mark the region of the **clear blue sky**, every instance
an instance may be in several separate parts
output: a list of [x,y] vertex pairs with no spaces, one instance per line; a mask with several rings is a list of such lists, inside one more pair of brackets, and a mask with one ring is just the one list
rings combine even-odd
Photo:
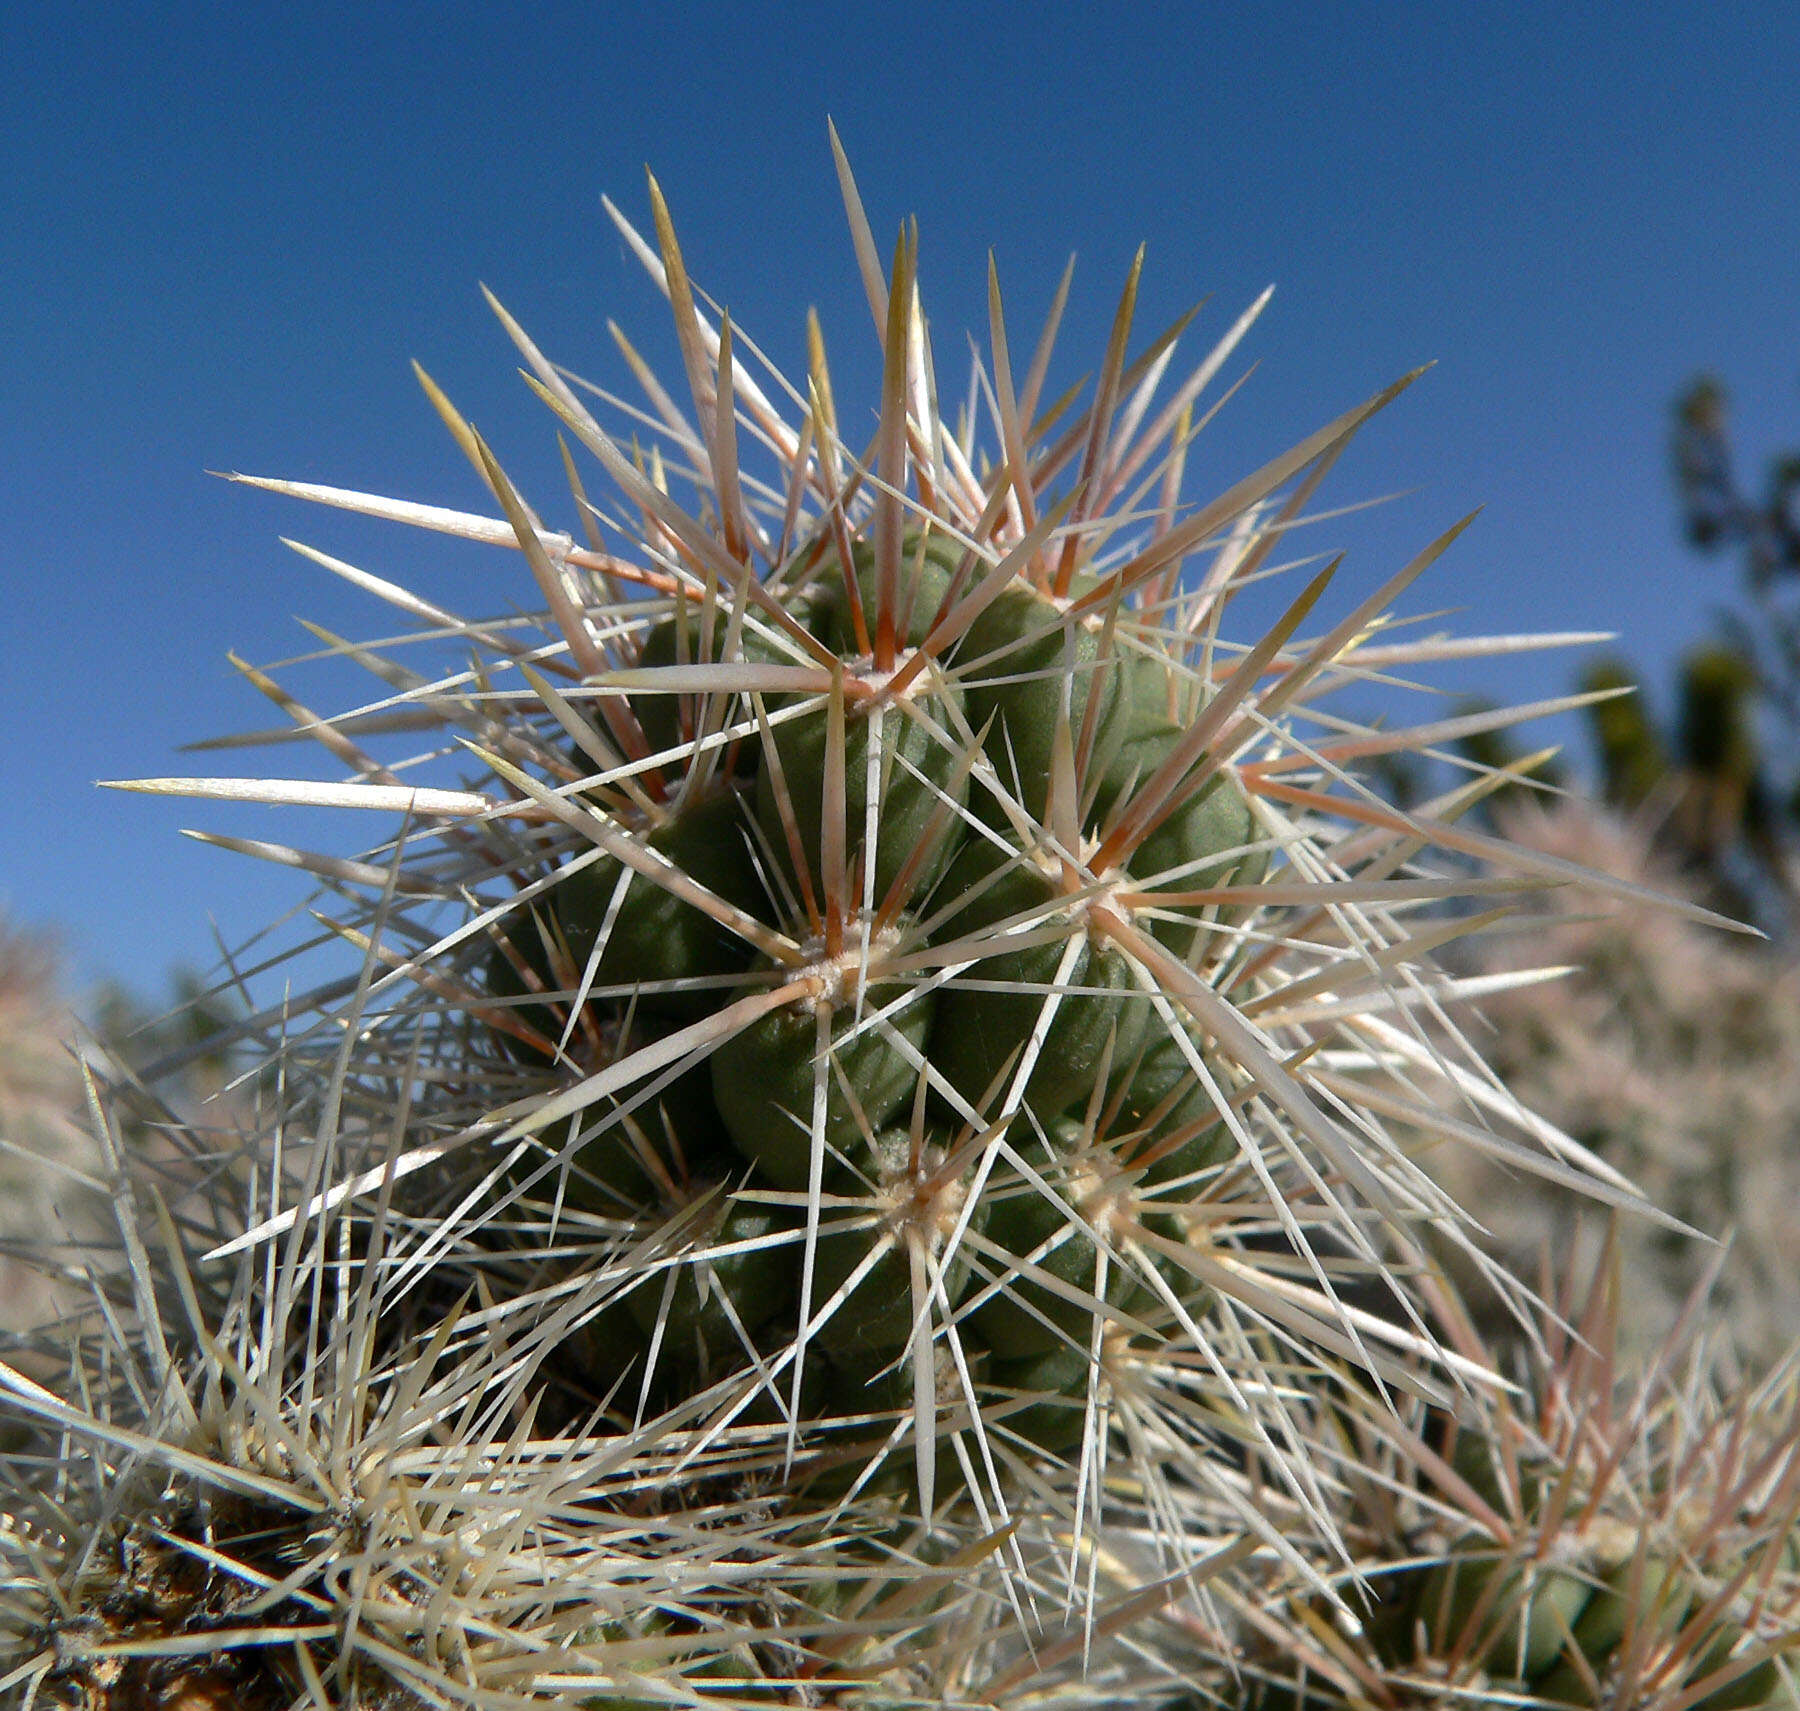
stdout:
[[[233,940],[300,895],[286,875],[179,839],[179,825],[357,843],[375,827],[96,792],[93,779],[204,769],[179,742],[272,719],[224,655],[274,660],[304,646],[295,613],[362,635],[390,622],[277,544],[285,532],[476,609],[531,597],[500,557],[474,559],[207,478],[207,468],[282,474],[476,507],[477,487],[409,377],[415,355],[441,380],[532,493],[555,503],[552,435],[476,290],[486,280],[554,356],[597,378],[622,378],[603,329],[610,314],[664,355],[663,308],[598,212],[602,191],[641,215],[646,162],[665,185],[694,271],[779,358],[799,356],[804,307],[817,303],[849,388],[872,342],[831,173],[824,120],[835,116],[879,234],[918,213],[927,301],[943,361],[982,320],[984,252],[996,248],[1016,321],[1035,325],[1066,255],[1080,253],[1067,363],[1092,365],[1130,252],[1147,238],[1143,330],[1210,293],[1212,333],[1269,281],[1279,290],[1248,350],[1262,367],[1209,437],[1207,470],[1223,482],[1422,360],[1439,364],[1339,466],[1338,500],[1404,487],[1415,494],[1340,531],[1358,590],[1475,504],[1488,510],[1417,598],[1473,628],[1619,628],[1626,648],[1661,674],[1736,582],[1731,567],[1694,560],[1676,541],[1664,469],[1667,400],[1696,368],[1727,378],[1750,459],[1800,439],[1800,8],[1771,4],[782,5],[75,6],[22,4],[0,21],[0,596],[5,618],[0,896],[23,918],[63,926],[86,974],[113,971],[150,990],[174,962],[208,960],[209,912]],[[1469,684],[1500,696],[1556,693],[1574,670],[1566,655]]]

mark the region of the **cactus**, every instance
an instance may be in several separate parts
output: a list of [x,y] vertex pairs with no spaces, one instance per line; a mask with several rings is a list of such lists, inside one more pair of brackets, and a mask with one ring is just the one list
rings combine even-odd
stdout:
[[[247,674],[349,777],[140,781],[139,788],[402,812],[398,834],[359,858],[211,835],[321,881],[314,917],[358,965],[237,1025],[236,1043],[263,1064],[258,1121],[170,1207],[118,1185],[121,1266],[72,1336],[79,1407],[17,1373],[0,1379],[21,1417],[89,1447],[78,1497],[20,1467],[42,1500],[15,1524],[17,1682],[51,1705],[791,1702],[871,1705],[1171,1696],[1213,1667],[1192,1624],[1286,1571],[1341,1608],[1326,1562],[1346,1551],[1316,1396],[1353,1383],[1449,1406],[1500,1381],[1441,1340],[1415,1284],[1433,1241],[1482,1261],[1469,1222],[1397,1136],[1423,1126],[1619,1204],[1632,1188],[1523,1114],[1443,1118],[1417,1088],[1453,1066],[1411,1018],[1459,996],[1429,952],[1463,927],[1428,911],[1491,887],[1430,850],[1561,882],[1570,872],[1457,823],[1495,776],[1401,814],[1359,786],[1356,763],[1460,734],[1467,719],[1371,732],[1330,707],[1334,694],[1455,654],[1389,630],[1385,612],[1462,527],[1310,632],[1337,565],[1316,571],[1258,640],[1226,639],[1236,593],[1260,577],[1347,443],[1408,376],[1203,504],[1181,497],[1198,402],[1255,317],[1249,312],[1159,405],[1180,327],[1130,356],[1135,266],[1091,398],[1077,411],[1042,397],[1055,320],[1017,377],[996,282],[982,420],[942,417],[909,229],[884,274],[842,156],[847,209],[885,360],[875,435],[865,450],[842,436],[818,327],[805,389],[787,383],[695,289],[653,180],[654,243],[613,216],[672,304],[691,401],[682,405],[620,340],[649,397],[650,446],[628,446],[497,303],[537,393],[558,417],[581,543],[547,525],[436,384],[424,388],[493,501],[486,516],[259,478],[259,487],[511,549],[537,584],[536,616],[468,619],[358,567],[301,549],[420,627],[405,643],[324,642],[379,681],[370,704],[323,717],[261,671]],[[569,440],[596,459],[613,497],[593,501]]]
[[[1627,1373],[1616,1361],[1622,1278],[1618,1243],[1607,1240],[1584,1292],[1565,1272],[1554,1307],[1544,1306],[1519,1394],[1495,1396],[1462,1418],[1418,1406],[1396,1418],[1352,1385],[1340,1393],[1334,1454],[1350,1492],[1346,1522],[1360,1587],[1336,1613],[1305,1593],[1252,1659],[1246,1705],[1340,1707],[1364,1701],[1381,1705],[1518,1703],[1589,1708],[1788,1707],[1794,1704],[1790,1652],[1800,1606],[1800,1421],[1791,1360],[1753,1385],[1734,1384],[1729,1349],[1697,1334],[1693,1316],[1675,1329],[1643,1373]],[[1302,1647],[1282,1644],[1285,1632],[1308,1635]]]

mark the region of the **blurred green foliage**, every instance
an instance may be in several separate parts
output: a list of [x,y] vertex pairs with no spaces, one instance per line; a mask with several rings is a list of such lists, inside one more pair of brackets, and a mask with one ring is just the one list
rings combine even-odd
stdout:
[[170,1003],[154,1006],[117,983],[106,982],[84,1008],[86,1022],[93,1035],[119,1065],[134,1074],[156,1082],[177,1074],[192,1093],[205,1097],[224,1087],[231,1070],[232,1012],[224,1000],[194,971],[181,967],[170,978]]
[[[1681,661],[1668,710],[1661,712],[1629,659],[1604,655],[1584,670],[1578,688],[1597,696],[1586,713],[1601,800],[1651,827],[1659,853],[1682,869],[1712,906],[1780,933],[1800,925],[1800,891],[1792,859],[1800,824],[1800,451],[1771,456],[1760,496],[1752,496],[1738,482],[1727,391],[1715,377],[1701,375],[1678,396],[1672,407],[1671,466],[1680,525],[1686,541],[1704,554],[1736,554],[1741,562],[1741,599],[1718,609],[1715,635],[1696,644]],[[1487,770],[1519,765],[1519,751],[1503,734],[1483,733],[1456,746],[1466,764]],[[1533,787],[1510,782],[1487,799],[1490,808]],[[1554,767],[1543,766],[1530,775],[1544,785],[1562,782]]]

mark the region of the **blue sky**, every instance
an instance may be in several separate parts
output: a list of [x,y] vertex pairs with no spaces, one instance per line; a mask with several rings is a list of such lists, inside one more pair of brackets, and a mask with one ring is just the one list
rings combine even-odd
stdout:
[[[1462,628],[1610,628],[1659,677],[1736,585],[1731,566],[1693,559],[1677,541],[1664,471],[1667,401],[1701,367],[1728,380],[1748,463],[1800,439],[1800,15],[1791,4],[1707,5],[481,6],[454,1],[429,8],[15,5],[0,24],[0,601],[7,629],[0,896],[20,918],[61,927],[85,977],[110,971],[152,991],[174,963],[208,961],[212,920],[233,941],[299,898],[288,876],[179,838],[181,825],[357,846],[376,829],[97,792],[95,779],[230,767],[177,749],[180,742],[273,720],[225,656],[274,661],[305,646],[296,613],[352,634],[381,633],[390,620],[278,545],[286,533],[475,609],[530,599],[513,559],[469,556],[208,478],[209,468],[289,475],[479,509],[477,486],[410,378],[417,356],[490,439],[527,492],[556,503],[553,439],[477,289],[485,280],[553,355],[594,378],[622,379],[603,325],[609,315],[665,357],[664,309],[598,211],[603,191],[641,217],[646,162],[665,186],[692,270],[780,360],[799,359],[805,306],[819,306],[844,398],[873,377],[871,333],[844,230],[825,133],[835,117],[879,235],[915,212],[939,361],[983,322],[984,254],[996,249],[1015,326],[1035,326],[1068,253],[1080,255],[1064,346],[1068,378],[1093,366],[1130,253],[1149,241],[1139,325],[1146,334],[1204,295],[1203,337],[1273,281],[1277,296],[1247,349],[1261,367],[1209,436],[1201,475],[1225,482],[1422,360],[1439,365],[1366,435],[1333,479],[1339,501],[1406,488],[1410,496],[1336,530],[1358,592],[1471,507],[1487,508],[1413,604],[1460,608]],[[1564,656],[1513,665],[1465,686],[1519,699],[1565,688],[1575,664]]]

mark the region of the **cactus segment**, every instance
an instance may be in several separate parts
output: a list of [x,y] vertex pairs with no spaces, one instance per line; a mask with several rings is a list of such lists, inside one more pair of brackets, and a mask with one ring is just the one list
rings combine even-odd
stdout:
[[564,1338],[558,1352],[588,1393],[596,1397],[613,1396],[615,1408],[633,1379],[640,1377],[645,1351],[645,1338],[627,1300],[615,1300],[581,1323]]
[[[924,640],[951,589],[952,580],[966,555],[964,547],[942,532],[909,530],[903,537],[895,628],[900,646],[916,649]],[[840,563],[834,554],[821,574],[817,634],[843,659],[859,656],[854,624]],[[879,588],[874,545],[866,539],[857,539],[852,548],[856,580],[865,627],[872,638],[877,628]]]
[[[1131,1159],[1142,1162],[1142,1182],[1147,1189],[1174,1182],[1187,1184],[1183,1198],[1195,1192],[1200,1184],[1188,1181],[1233,1158],[1238,1146],[1228,1127],[1220,1119],[1213,1097],[1196,1075],[1178,1037],[1153,1023],[1140,1052],[1116,1067],[1111,1094],[1119,1103],[1111,1126],[1114,1134],[1131,1140]],[[1188,1040],[1197,1052],[1201,1043],[1189,1033]]]
[[[670,614],[645,631],[636,663],[640,670],[720,661],[725,658],[729,614],[722,606],[715,611],[711,636],[703,638],[699,613],[684,599],[679,617]],[[676,749],[696,736],[695,700],[691,695],[643,688],[632,691],[627,700],[652,754]],[[733,663],[784,665],[802,664],[791,645],[785,647],[754,623],[742,622]],[[813,605],[803,597],[795,597],[788,610],[809,629],[814,621]],[[768,691],[764,700],[771,709],[786,703],[788,694]]]
[[[1126,862],[1127,871],[1142,882],[1153,907],[1159,890],[1178,893],[1235,885],[1256,885],[1267,868],[1267,850],[1254,848],[1264,837],[1242,791],[1228,771],[1221,771],[1176,806],[1138,845]],[[1167,906],[1188,919],[1149,918],[1148,929],[1175,955],[1191,961],[1203,913],[1226,919],[1242,918],[1243,905],[1187,905],[1174,903]],[[1142,758],[1152,772],[1181,741],[1182,733],[1169,728],[1133,745],[1134,760]]]
[[[929,994],[910,994],[903,982],[874,980],[860,993],[853,982],[835,987],[835,995],[798,1000],[770,1013],[719,1045],[711,1059],[712,1086],[718,1111],[736,1147],[780,1189],[805,1190],[811,1178],[814,1140],[811,1130],[821,1007],[827,1017],[831,1053],[823,1069],[825,1089],[823,1135],[826,1158],[866,1158],[866,1136],[888,1121],[914,1092],[918,1073],[912,1060],[886,1035],[889,1028],[916,1051],[922,1050],[932,1022],[933,1000]],[[903,1000],[882,1022],[862,1028],[867,1018]],[[840,1046],[834,1042],[860,1028]]]
[[[815,1303],[830,1299],[881,1242],[890,1244],[818,1333],[819,1342],[846,1373],[865,1375],[891,1360],[911,1337],[919,1305],[914,1296],[910,1250],[915,1246],[937,1263],[947,1304],[952,1307],[963,1297],[971,1273],[966,1245],[944,1264],[944,1245],[962,1213],[967,1197],[967,1181],[942,1175],[946,1151],[941,1139],[928,1135],[917,1149],[918,1169],[914,1169],[915,1146],[909,1131],[890,1130],[877,1135],[870,1149],[878,1220],[873,1226],[824,1234],[818,1244],[814,1278]],[[970,1217],[970,1227],[979,1230],[988,1220],[988,1203],[984,1196]]]
[[[1098,697],[1092,752],[1103,754],[1114,751],[1129,733],[1131,705],[1121,691],[1122,660],[1103,651],[1102,625],[1094,616],[1069,617],[1059,605],[1031,588],[1009,588],[973,620],[957,654],[964,663],[969,721],[977,730],[993,720],[986,746],[1003,783],[1034,819],[1045,813],[1055,731],[1063,715],[1066,684],[1068,728],[1077,735],[1084,729],[1090,698]],[[977,792],[973,805],[976,814],[998,825],[997,807],[985,792]]]
[[[1686,1630],[1705,1597],[1680,1563],[1654,1556],[1632,1557],[1598,1573],[1585,1564],[1524,1561],[1481,1536],[1452,1544],[1441,1561],[1384,1578],[1380,1610],[1366,1631],[1384,1661],[1401,1668],[1415,1665],[1415,1646],[1424,1645],[1419,1659],[1460,1655],[1492,1680],[1543,1705],[1593,1709],[1613,1704],[1610,1685],[1627,1662],[1635,1677],[1666,1677],[1671,1695],[1725,1668],[1747,1648],[1743,1631],[1727,1616],[1695,1635]],[[1704,1695],[1683,1702],[1717,1711],[1781,1703],[1779,1670],[1766,1658],[1746,1667]]]
[[[833,1364],[823,1394],[823,1414],[843,1420],[865,1415],[875,1417],[852,1426],[851,1452],[846,1458],[840,1445],[834,1464],[812,1487],[818,1495],[839,1495],[852,1481],[897,1500],[901,1512],[916,1511],[919,1502],[917,1458],[913,1444],[901,1444],[895,1436],[914,1416],[916,1402],[914,1366],[910,1360],[897,1359],[875,1366],[857,1360],[848,1365]],[[930,1387],[939,1421],[952,1429],[964,1411],[962,1387],[955,1363],[940,1339],[933,1342],[930,1353]],[[961,1489],[961,1475],[948,1430],[939,1432],[932,1464],[937,1487],[948,1492]]]
[[[694,717],[691,699],[679,695],[643,690],[628,696],[630,707],[652,754],[674,749],[693,736]],[[680,617],[672,615],[659,621],[645,633],[636,663],[644,670],[696,663],[705,658],[699,615],[684,609]]]
[[[1117,1169],[1111,1148],[1086,1146],[1081,1124],[1066,1118],[1052,1124],[1048,1141],[1034,1140],[1022,1149],[1024,1157],[1080,1219],[1079,1223],[1034,1186],[1022,1184],[1016,1192],[994,1195],[985,1234],[1017,1262],[1004,1288],[990,1295],[969,1317],[999,1361],[1013,1362],[1084,1340],[1094,1317],[1100,1255],[1090,1229],[1099,1233],[1110,1250],[1102,1305],[1129,1308],[1149,1294],[1130,1260],[1119,1250],[1133,1223],[1131,1175]],[[1045,1280],[1062,1283],[1088,1299],[1074,1299]]]
[[750,1333],[793,1304],[798,1272],[796,1243],[778,1240],[727,1254],[716,1251],[735,1244],[753,1244],[797,1227],[797,1217],[788,1209],[719,1197],[698,1227],[683,1233],[683,1246],[692,1251],[671,1268],[650,1273],[626,1300],[634,1320],[647,1338],[662,1325],[662,1353],[682,1365],[716,1373],[742,1366],[746,1358],[737,1324]]
[[[591,984],[597,988],[631,987],[644,1008],[690,1020],[715,1009],[731,995],[718,982],[747,968],[752,953],[749,945],[717,920],[639,872],[629,874],[614,857],[608,856],[564,877],[551,891],[552,909],[580,978],[603,931],[607,936]],[[744,800],[728,790],[700,796],[643,836],[643,842],[680,871],[747,915],[765,919],[772,911],[750,856]]]
[[[825,785],[830,709],[823,705],[773,727],[772,738],[816,896],[831,890],[841,877],[821,872],[822,816],[828,811],[842,816],[846,850],[853,868],[869,859],[866,840],[871,793],[871,755],[875,804],[874,901],[883,900],[917,845],[932,834],[938,847],[919,870],[915,889],[929,885],[945,867],[960,840],[962,821],[954,815],[933,834],[932,823],[946,794],[960,806],[968,799],[967,774],[959,771],[957,753],[933,732],[953,728],[951,707],[961,708],[962,692],[953,682],[942,682],[917,697],[919,717],[913,716],[911,697],[873,697],[845,709],[843,798],[827,810]],[[765,764],[757,774],[756,811],[770,846],[785,854],[788,846],[774,769]]]
[[546,1203],[559,1199],[564,1207],[604,1217],[622,1217],[657,1202],[658,1181],[641,1150],[641,1139],[616,1122],[585,1143],[565,1171],[559,1167],[546,1172],[547,1155],[559,1155],[567,1125],[555,1125],[539,1138],[543,1147],[529,1149],[508,1173],[511,1179],[522,1184],[535,1200]]
[[[495,1026],[492,1034],[506,1055],[518,1064],[535,1069],[555,1062],[557,1045],[564,1032],[573,985],[580,975],[555,915],[540,901],[509,916],[501,940],[491,946],[484,961],[482,984],[498,1010],[537,1037],[531,1040],[510,1028]],[[570,1049],[578,1053],[585,1041],[573,1040]]]
[[[1597,1704],[1589,1678],[1606,1683],[1616,1656],[1627,1651],[1642,1659],[1676,1647],[1677,1638],[1705,1597],[1679,1564],[1665,1558],[1647,1557],[1618,1564],[1605,1574],[1572,1627],[1572,1645],[1586,1663],[1586,1670],[1565,1654],[1549,1670],[1531,1678],[1533,1692],[1548,1703],[1587,1708]],[[1690,1704],[1708,1711],[1734,1711],[1766,1704],[1784,1706],[1779,1670],[1766,1658],[1743,1669]],[[1743,1633],[1728,1618],[1709,1627],[1686,1655],[1677,1679],[1691,1686],[1726,1668],[1735,1654],[1745,1649]]]
[[1640,1565],[1628,1560],[1606,1575],[1589,1600],[1572,1632],[1577,1647],[1589,1660],[1601,1660],[1610,1655],[1634,1627],[1647,1625],[1670,1633],[1681,1625],[1687,1614],[1692,1594],[1677,1566],[1666,1559],[1646,1558]]
[[[931,1060],[970,1103],[998,1110],[997,1086],[1037,1027],[1052,985],[1062,994],[1024,1093],[1024,1104],[1042,1116],[1058,1115],[1091,1089],[1110,1053],[1114,1061],[1135,1051],[1147,1024],[1150,1004],[1134,978],[1130,961],[1113,945],[1093,939],[1072,906],[1062,913],[1052,906],[1058,894],[1053,881],[1031,861],[1013,862],[986,839],[974,839],[959,854],[939,888],[937,899],[968,898],[934,932],[937,942],[977,961],[940,994]],[[1048,941],[1008,949],[1012,918],[1021,916],[1020,937],[1053,922],[1061,929]],[[1081,945],[1066,975],[1057,979],[1070,943]]]
[[[1772,1711],[1790,1711],[1793,1702],[1785,1690],[1778,1666],[1772,1658],[1765,1658],[1754,1664],[1740,1668],[1739,1672],[1695,1702],[1695,1711],[1745,1711],[1766,1706]],[[1738,1637],[1728,1628],[1722,1628],[1713,1638],[1689,1672],[1690,1679],[1697,1682],[1726,1667],[1732,1659]]]
[[1513,1565],[1492,1554],[1491,1544],[1486,1554],[1453,1554],[1424,1577],[1417,1614],[1437,1646],[1464,1647],[1472,1641],[1495,1674],[1530,1682],[1543,1675],[1560,1656],[1567,1637],[1589,1601],[1593,1588],[1585,1574],[1546,1565]]
[[1021,1405],[1010,1405],[1001,1423],[1006,1429],[1049,1453],[1063,1454],[1081,1442],[1085,1429],[1087,1402],[1094,1371],[1087,1347],[1062,1342],[1048,1350],[1013,1360],[995,1360],[990,1370],[991,1383],[1000,1392],[1014,1392],[1028,1399]]
[[[655,1205],[674,1184],[717,1173],[735,1158],[715,1109],[707,1067],[699,1065],[683,1070],[634,1106],[625,1120],[609,1111],[597,1121],[579,1122],[575,1149],[566,1167],[544,1172],[547,1156],[561,1158],[569,1137],[569,1120],[553,1123],[535,1135],[538,1145],[523,1155],[510,1172],[512,1179],[531,1182],[530,1195],[540,1202],[559,1200],[565,1206],[610,1219]],[[621,1030],[614,1061],[662,1034],[637,1022],[628,1035]]]

